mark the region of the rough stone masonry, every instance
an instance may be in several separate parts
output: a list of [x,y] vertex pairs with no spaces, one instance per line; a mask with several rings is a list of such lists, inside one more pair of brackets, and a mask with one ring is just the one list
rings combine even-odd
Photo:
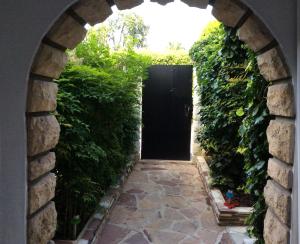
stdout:
[[[27,108],[28,152],[28,169],[29,173],[28,180],[28,200],[29,204],[28,211],[28,244],[34,244],[39,243],[44,244],[54,236],[56,225],[56,214],[55,205],[52,201],[57,178],[50,172],[55,166],[55,155],[51,150],[57,145],[59,138],[60,128],[55,116],[50,113],[56,110],[56,103],[57,85],[51,80],[59,77],[67,62],[67,57],[64,50],[73,48],[82,41],[86,33],[84,25],[80,19],[92,25],[102,22],[112,13],[111,6],[104,0],[80,0],[70,8],[72,13],[66,12],[60,17],[46,35],[47,43],[42,42],[31,69],[32,77],[40,77],[31,79],[29,83]],[[271,84],[268,91],[267,106],[275,119],[271,121],[268,130],[269,151],[274,157],[269,160],[268,173],[271,178],[264,191],[268,209],[265,219],[264,237],[266,244],[288,243],[289,236],[291,205],[290,201],[292,188],[292,171],[293,163],[295,126],[294,121],[295,114],[293,90],[290,75],[279,47],[266,27],[245,5],[236,0],[214,0],[212,14],[227,26],[238,28],[238,35],[254,52],[258,53],[257,62],[261,73]],[[142,3],[142,0],[114,0],[119,9],[129,9]],[[206,8],[208,4],[208,0],[183,0],[188,6]],[[164,5],[173,0],[151,0]],[[78,18],[73,17],[78,14]]]

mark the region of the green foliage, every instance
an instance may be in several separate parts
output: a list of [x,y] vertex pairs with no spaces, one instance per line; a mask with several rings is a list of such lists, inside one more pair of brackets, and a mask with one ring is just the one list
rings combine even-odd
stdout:
[[201,130],[198,136],[199,141],[201,145],[212,157],[210,164],[211,173],[214,181],[213,184],[223,188],[237,189],[242,185],[245,177],[243,173],[243,160],[242,155],[236,152],[239,145],[238,129],[243,119],[241,108],[244,102],[244,91],[247,85],[247,73],[241,77],[247,66],[246,60],[247,56],[246,50],[241,44],[234,33],[222,27],[220,27],[212,30],[211,35],[207,35],[198,42],[195,43],[190,51],[191,56],[195,63],[197,74],[199,81],[201,103],[200,107]]
[[263,222],[266,210],[266,206],[263,195],[263,190],[267,180],[267,161],[270,156],[268,152],[268,145],[266,135],[266,130],[270,120],[270,116],[266,104],[266,95],[268,83],[259,73],[254,54],[249,52],[251,65],[249,67],[252,73],[245,92],[247,101],[244,106],[245,116],[239,129],[240,145],[238,151],[242,153],[244,157],[244,170],[246,173],[246,180],[242,189],[247,193],[251,194],[255,200],[254,208],[254,212],[249,218],[247,222],[249,226],[249,233],[259,238],[259,243],[263,243]]
[[61,127],[60,141],[56,149],[57,161],[56,171],[58,178],[57,192],[55,200],[58,208],[58,227],[57,238],[72,238],[73,224],[78,224],[81,229],[91,214],[95,209],[100,199],[111,184],[115,184],[118,176],[129,160],[129,155],[133,153],[138,136],[138,130],[140,122],[140,100],[142,80],[146,77],[146,69],[147,65],[144,59],[131,50],[111,52],[107,45],[100,42],[94,31],[75,51],[71,53],[73,61],[69,63],[67,67],[58,81],[59,88],[57,114]]
[[158,53],[147,51],[142,51],[138,53],[143,56],[146,61],[147,59],[148,64],[151,65],[159,65],[157,64],[164,65],[185,65],[192,64],[192,61],[187,52],[183,50],[174,50],[164,53]]
[[266,128],[269,120],[269,116],[266,106],[266,92],[268,84],[259,73],[254,53],[246,48],[238,39],[235,30],[221,25],[217,22],[213,22],[206,29],[203,34],[190,50],[190,55],[194,62],[196,67],[199,86],[200,104],[200,115],[201,127],[198,135],[198,139],[201,145],[213,159],[209,163],[214,184],[225,190],[229,188],[236,190],[242,190],[251,195],[255,202],[254,207],[255,211],[248,220],[250,234],[255,235],[262,243],[263,220],[266,209],[263,196],[263,188],[266,182],[266,168],[268,156],[266,133]]

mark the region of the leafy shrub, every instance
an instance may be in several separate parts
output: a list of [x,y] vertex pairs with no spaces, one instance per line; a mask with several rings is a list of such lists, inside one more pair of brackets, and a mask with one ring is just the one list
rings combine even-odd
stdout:
[[109,48],[96,40],[92,34],[92,38],[88,39],[77,48],[71,55],[72,62],[70,62],[58,81],[59,88],[57,114],[61,127],[60,141],[56,149],[57,159],[56,171],[58,178],[57,192],[55,200],[58,211],[58,225],[57,238],[74,238],[73,224],[77,223],[81,229],[91,214],[95,210],[99,200],[110,185],[115,184],[118,176],[129,160],[129,155],[135,151],[135,144],[138,138],[138,131],[140,123],[140,98],[142,81],[146,76],[146,63],[143,58],[131,50],[115,52],[110,52]]
[[214,184],[224,190],[230,189],[241,190],[252,195],[255,202],[254,207],[255,211],[248,220],[249,228],[249,233],[255,235],[262,243],[263,220],[265,212],[265,205],[263,197],[263,188],[266,182],[266,168],[268,156],[266,133],[266,128],[269,120],[269,116],[266,106],[266,92],[268,84],[259,73],[254,53],[248,49],[237,39],[236,30],[222,26],[217,22],[213,22],[206,29],[199,41],[194,44],[190,51],[190,55],[194,62],[197,72],[200,100],[200,118],[201,126],[198,135],[198,139],[201,145],[212,158],[209,164]]
[[148,61],[149,65],[159,65],[157,64],[164,65],[187,65],[192,64],[192,61],[187,52],[183,50],[171,50],[169,51],[164,53],[160,53],[145,51],[139,52],[140,55],[144,56],[144,58]]

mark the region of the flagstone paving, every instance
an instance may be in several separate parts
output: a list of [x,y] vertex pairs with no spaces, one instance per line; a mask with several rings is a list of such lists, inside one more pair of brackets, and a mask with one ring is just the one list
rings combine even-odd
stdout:
[[[101,239],[95,244],[178,244],[211,244],[220,243],[225,244],[238,243],[242,243],[244,228],[240,229],[221,227],[217,225],[205,189],[198,172],[195,166],[189,162],[183,161],[159,161],[143,160],[138,163],[126,182],[124,186],[123,191],[106,224],[101,235]],[[232,240],[232,233],[237,233],[235,239],[241,238],[241,242]]]

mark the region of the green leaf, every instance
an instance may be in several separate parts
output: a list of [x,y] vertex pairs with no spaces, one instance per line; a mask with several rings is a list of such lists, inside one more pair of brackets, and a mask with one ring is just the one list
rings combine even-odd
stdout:
[[244,110],[242,107],[237,110],[236,111],[236,115],[240,117],[244,116],[245,114]]

